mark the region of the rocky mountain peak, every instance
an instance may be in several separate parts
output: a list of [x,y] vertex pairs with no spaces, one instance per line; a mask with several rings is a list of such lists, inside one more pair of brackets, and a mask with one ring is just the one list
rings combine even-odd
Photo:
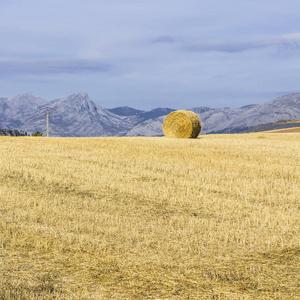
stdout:
[[68,97],[69,98],[73,99],[77,98],[78,99],[82,99],[86,100],[90,98],[89,97],[87,93],[82,91],[75,93]]
[[79,104],[90,103],[92,102],[87,93],[83,92],[79,92],[74,94],[73,94],[66,98],[63,98],[66,102],[70,102],[74,104],[78,103]]
[[37,96],[29,92],[24,92],[26,93],[23,93],[11,98],[9,98],[9,102],[17,105],[30,104],[34,104],[38,105],[46,101],[40,97]]
[[2,112],[8,115],[15,116],[19,115],[20,114],[25,114],[29,113],[34,110],[36,110],[39,106],[45,104],[46,100],[32,94],[33,93],[25,92],[27,93],[20,94],[14,97],[8,98],[7,100],[1,101],[3,102],[2,107]]
[[278,105],[280,103],[287,103],[300,104],[300,93],[293,93],[291,94],[285,95],[277,98],[273,100],[269,103],[274,104],[276,103]]
[[97,109],[96,109],[95,105],[91,99],[89,97],[87,93],[83,92],[78,92],[67,97],[54,100],[49,103],[49,106],[54,108],[62,112],[67,111],[72,111],[72,113],[95,113]]

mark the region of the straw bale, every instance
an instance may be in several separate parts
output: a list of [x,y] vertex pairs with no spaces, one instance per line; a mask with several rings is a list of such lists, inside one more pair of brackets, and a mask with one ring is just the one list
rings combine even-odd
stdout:
[[163,125],[163,129],[164,135],[168,138],[196,138],[199,134],[201,130],[202,126],[198,115],[193,112],[184,110],[175,111],[170,113],[165,119]]

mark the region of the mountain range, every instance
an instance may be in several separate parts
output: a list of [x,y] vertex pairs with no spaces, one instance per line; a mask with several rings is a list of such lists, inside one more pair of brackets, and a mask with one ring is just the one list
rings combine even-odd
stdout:
[[[164,119],[169,113],[175,110],[171,108],[156,108],[150,111],[139,110],[127,106],[114,108],[110,109],[106,109],[94,103],[85,92],[80,92],[65,98],[61,98],[49,101],[27,92],[10,98],[0,98],[0,128],[22,130],[31,133],[38,131],[46,133],[46,114],[39,110],[48,106],[55,110],[50,114],[50,136],[71,136],[78,137],[85,136],[89,137],[96,136],[163,136],[162,126]],[[198,107],[187,109],[196,113],[199,117],[203,126],[200,134],[223,133],[234,133],[248,131],[257,126],[262,124],[271,123],[281,120],[300,119],[300,92],[283,96],[262,104],[255,104],[244,106],[240,108],[220,108]]]

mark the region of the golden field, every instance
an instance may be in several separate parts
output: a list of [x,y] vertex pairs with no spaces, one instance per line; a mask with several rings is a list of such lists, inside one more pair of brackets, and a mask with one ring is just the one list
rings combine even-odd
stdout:
[[255,133],[240,135],[210,135],[192,139],[138,138],[76,138],[0,137],[0,299],[213,299],[299,299],[299,257],[300,139],[300,134]]

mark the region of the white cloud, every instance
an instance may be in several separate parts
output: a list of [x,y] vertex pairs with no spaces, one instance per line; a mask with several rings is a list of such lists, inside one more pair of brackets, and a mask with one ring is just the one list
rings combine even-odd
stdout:
[[300,50],[300,34],[296,33],[294,34],[289,34],[276,37],[268,37],[264,40],[254,40],[250,38],[248,42],[244,37],[244,41],[228,41],[218,42],[217,40],[213,42],[201,42],[188,45],[183,48],[191,51],[210,51],[233,52],[231,53],[263,48],[272,47],[274,46],[282,48],[280,49],[293,50],[297,51]]
[[299,57],[300,29],[298,12],[299,0],[279,1],[268,0],[236,1],[181,0],[177,1],[119,0],[88,1],[70,0],[27,0],[25,1],[0,1],[0,52],[1,96],[5,96],[6,91],[16,90],[15,94],[31,88],[32,92],[52,95],[55,86],[55,93],[65,95],[78,90],[85,90],[96,100],[97,93],[105,96],[108,101],[125,101],[127,105],[144,102],[145,107],[149,101],[162,104],[179,103],[183,97],[190,107],[197,106],[197,100],[204,96],[207,105],[214,102],[217,107],[220,101],[229,102],[232,98],[245,104],[250,95],[265,95],[273,92],[294,90],[298,88],[297,74]]
[[59,59],[48,58],[44,59],[26,59],[4,60],[0,60],[0,75],[5,76],[12,74],[17,74],[19,75],[23,73],[28,74],[32,73],[37,74],[65,73],[92,72],[108,72],[111,67],[109,64],[97,61],[90,61],[79,59]]

